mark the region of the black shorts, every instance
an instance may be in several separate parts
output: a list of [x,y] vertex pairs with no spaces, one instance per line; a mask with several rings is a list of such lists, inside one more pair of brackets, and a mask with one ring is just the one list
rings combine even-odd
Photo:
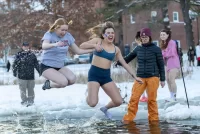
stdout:
[[46,70],[50,68],[52,68],[56,70],[60,70],[62,68],[58,68],[47,66],[41,63],[40,66],[40,75],[42,75],[42,73]]

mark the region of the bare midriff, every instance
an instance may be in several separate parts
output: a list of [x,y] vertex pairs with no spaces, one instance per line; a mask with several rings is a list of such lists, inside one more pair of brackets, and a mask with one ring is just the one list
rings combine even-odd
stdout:
[[95,55],[93,55],[92,65],[93,65],[100,68],[105,69],[110,69],[112,63],[113,62],[109,60]]

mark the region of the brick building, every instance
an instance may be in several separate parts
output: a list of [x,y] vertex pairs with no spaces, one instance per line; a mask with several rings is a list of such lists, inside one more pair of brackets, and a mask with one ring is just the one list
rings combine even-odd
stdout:
[[[134,38],[137,31],[144,27],[149,27],[152,31],[152,36],[153,42],[159,45],[160,40],[159,35],[160,30],[163,28],[163,25],[157,22],[161,21],[162,17],[162,14],[161,9],[156,9],[147,11],[149,10],[139,12],[135,14],[127,14],[123,16],[123,30],[124,44],[134,45]],[[188,48],[186,42],[186,37],[183,18],[181,7],[179,3],[175,2],[169,2],[168,7],[168,11],[170,23],[170,25],[172,32],[172,39],[177,40],[178,40],[179,44],[180,45],[182,49],[187,50]],[[199,43],[198,42],[199,31],[198,24],[199,22],[197,18],[196,18],[192,20],[193,29],[194,39],[195,44]]]

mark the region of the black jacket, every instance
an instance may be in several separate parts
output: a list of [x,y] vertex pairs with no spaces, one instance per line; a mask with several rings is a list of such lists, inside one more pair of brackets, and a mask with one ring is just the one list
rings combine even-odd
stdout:
[[[152,76],[160,77],[160,81],[165,81],[165,73],[163,57],[161,51],[161,49],[154,44],[143,44],[140,46],[138,46],[123,59],[128,63],[132,60],[137,56],[138,60],[138,66],[137,73],[137,77],[145,78],[154,77]],[[118,60],[117,65],[121,65]]]
[[27,80],[34,80],[34,67],[38,72],[39,74],[39,65],[36,57],[34,53],[30,51],[21,51],[20,53],[19,51],[15,57],[15,59],[13,65],[13,74],[14,76],[20,78],[18,79]]
[[190,60],[194,61],[194,57],[196,56],[196,52],[193,48],[192,51],[190,48],[187,53],[189,62]]
[[8,73],[10,69],[10,67],[11,65],[9,61],[8,61],[6,66],[7,70]]

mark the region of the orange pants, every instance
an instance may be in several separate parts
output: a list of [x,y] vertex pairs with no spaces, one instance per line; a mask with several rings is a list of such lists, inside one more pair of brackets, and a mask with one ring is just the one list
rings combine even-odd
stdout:
[[[123,127],[126,129],[127,129],[130,134],[138,134],[145,133],[144,128],[145,127],[140,127],[140,125],[139,125],[134,122],[131,122]],[[159,121],[151,121],[153,122],[148,122],[150,123],[146,125],[146,128],[150,127],[148,128],[150,129],[146,129],[147,132],[146,133],[148,132],[150,134],[161,134],[161,130],[160,126]]]
[[128,105],[128,110],[126,115],[125,113],[123,120],[126,121],[133,121],[133,120],[135,117],[138,110],[138,105],[140,97],[144,91],[146,89],[148,97],[148,117],[149,121],[154,121],[159,120],[158,113],[157,100],[156,102],[157,96],[157,90],[159,86],[159,78],[157,77],[152,77],[148,78],[141,78],[143,82],[143,84],[139,84],[136,80],[134,83],[132,90],[132,94]]

